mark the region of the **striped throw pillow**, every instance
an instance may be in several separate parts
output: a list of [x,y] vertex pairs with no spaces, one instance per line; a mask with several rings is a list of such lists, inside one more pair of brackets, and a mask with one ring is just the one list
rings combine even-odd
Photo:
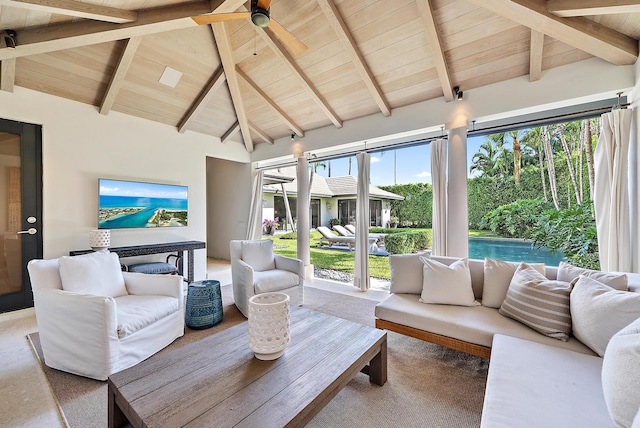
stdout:
[[522,262],[517,269],[510,283],[506,297],[499,309],[499,313],[522,323],[544,335],[563,341],[568,341],[571,330],[571,323],[570,300],[571,284],[567,282],[548,279],[526,263]]

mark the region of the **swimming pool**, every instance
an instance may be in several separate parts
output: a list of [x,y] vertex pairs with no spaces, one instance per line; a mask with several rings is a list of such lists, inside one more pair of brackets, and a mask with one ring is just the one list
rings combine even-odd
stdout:
[[486,257],[494,259],[519,262],[519,261],[543,263],[552,266],[557,266],[560,261],[567,261],[563,253],[559,252],[552,254],[547,248],[533,248],[530,242],[518,239],[498,238],[485,238],[469,237],[469,258],[482,260]]

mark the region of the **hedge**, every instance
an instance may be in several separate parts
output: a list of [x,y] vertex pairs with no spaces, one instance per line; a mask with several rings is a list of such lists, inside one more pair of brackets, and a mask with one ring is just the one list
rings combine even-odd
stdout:
[[389,254],[408,254],[427,249],[431,247],[432,237],[431,231],[415,231],[409,230],[404,232],[388,234],[384,239],[384,244],[386,249]]

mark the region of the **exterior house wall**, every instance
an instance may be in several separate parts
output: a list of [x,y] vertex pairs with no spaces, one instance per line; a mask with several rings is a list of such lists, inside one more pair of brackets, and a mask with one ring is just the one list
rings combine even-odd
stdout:
[[[189,132],[180,135],[174,127],[114,112],[101,116],[95,107],[15,86],[13,93],[0,90],[0,118],[42,125],[43,155],[43,218],[42,228],[45,258],[56,258],[67,254],[71,250],[88,248],[89,230],[97,228],[98,190],[98,177],[186,185],[189,192],[189,226],[182,228],[112,230],[112,247],[189,240],[207,241],[207,215],[206,156],[214,156],[246,163],[250,158],[242,146],[222,145],[217,138]],[[198,249],[195,253],[195,279],[206,278],[206,252]]]

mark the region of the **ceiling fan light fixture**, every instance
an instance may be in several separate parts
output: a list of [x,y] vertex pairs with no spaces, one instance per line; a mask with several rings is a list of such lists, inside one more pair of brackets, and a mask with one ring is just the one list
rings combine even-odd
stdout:
[[252,11],[251,18],[254,25],[264,28],[269,26],[270,18],[269,11],[256,6]]

